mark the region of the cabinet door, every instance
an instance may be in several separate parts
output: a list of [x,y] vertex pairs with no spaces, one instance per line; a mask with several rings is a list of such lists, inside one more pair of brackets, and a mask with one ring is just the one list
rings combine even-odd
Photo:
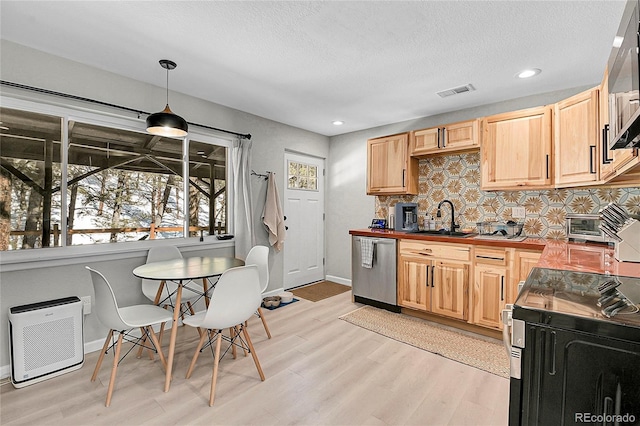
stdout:
[[587,185],[598,180],[599,143],[597,114],[598,110],[598,89],[592,89],[576,95],[555,104],[555,114],[554,121],[555,125],[554,138],[555,162],[555,187]]
[[469,266],[465,264],[439,260],[435,261],[432,286],[432,300],[431,311],[434,313],[463,320],[467,320]]
[[518,292],[517,286],[520,281],[525,281],[531,271],[537,264],[541,256],[541,252],[535,251],[526,251],[516,250],[514,257],[514,264],[510,280],[511,284],[508,289],[507,294],[507,303],[513,304],[517,298]]
[[431,128],[429,129],[420,130],[412,132],[411,155],[419,155],[437,152],[440,148],[440,144],[439,140],[440,134],[440,128]]
[[411,194],[417,194],[418,182],[418,158],[409,158],[408,153],[409,146],[408,133],[369,140],[367,146],[368,165],[367,172],[367,193],[372,195]]
[[551,150],[552,134],[551,117],[551,108],[546,106],[487,117],[483,118],[481,148],[481,188],[485,190],[508,189],[551,188],[552,165]]
[[399,260],[398,289],[398,303],[400,306],[423,311],[429,311],[431,304],[431,289],[430,285],[431,275],[431,261],[400,255]]
[[461,122],[447,125],[444,129],[442,147],[447,150],[459,150],[477,147],[478,145],[478,127],[479,123],[478,120]]
[[507,268],[490,265],[476,264],[474,268],[473,305],[473,323],[480,325],[497,329],[502,329],[501,313],[506,303],[506,297],[508,281]]

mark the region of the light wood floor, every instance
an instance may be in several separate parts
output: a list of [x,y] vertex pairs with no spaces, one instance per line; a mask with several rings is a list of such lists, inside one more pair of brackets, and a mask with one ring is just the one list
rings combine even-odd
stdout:
[[184,377],[197,342],[197,331],[189,327],[180,327],[172,385],[168,393],[163,392],[164,375],[157,357],[155,361],[130,355],[120,365],[111,408],[104,407],[112,357],[110,352],[95,383],[89,381],[99,353],[88,354],[82,369],[21,389],[5,383],[0,390],[0,424],[5,425],[116,425],[156,424],[161,425],[249,425],[507,425],[509,381],[505,379],[387,338],[342,321],[337,317],[361,306],[352,302],[349,292],[318,302],[300,301],[273,311],[264,311],[274,338],[268,340],[257,317],[250,319],[249,329],[267,381],[261,382],[251,358],[240,356],[235,360],[229,355],[221,361],[214,408],[207,406],[213,360],[210,352],[202,353],[192,376],[188,381]]

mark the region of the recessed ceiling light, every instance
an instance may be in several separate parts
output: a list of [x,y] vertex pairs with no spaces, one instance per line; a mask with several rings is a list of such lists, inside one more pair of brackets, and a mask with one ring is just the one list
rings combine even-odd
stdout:
[[528,78],[532,77],[541,73],[541,70],[536,68],[531,68],[533,69],[527,69],[520,72],[516,74],[516,77],[521,79]]
[[613,43],[613,47],[618,48],[621,46],[624,39],[624,37],[620,36],[616,36],[614,39]]
[[333,124],[335,124],[333,125],[339,126],[344,124],[344,122],[340,120],[336,120],[331,123]]

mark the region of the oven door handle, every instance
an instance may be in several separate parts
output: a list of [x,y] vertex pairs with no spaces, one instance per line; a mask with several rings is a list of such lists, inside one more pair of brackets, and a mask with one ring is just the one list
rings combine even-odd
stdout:
[[511,349],[512,351],[511,338],[512,316],[513,304],[506,304],[504,309],[502,311],[502,317],[503,327],[502,331],[503,337],[503,341],[508,357],[511,357]]

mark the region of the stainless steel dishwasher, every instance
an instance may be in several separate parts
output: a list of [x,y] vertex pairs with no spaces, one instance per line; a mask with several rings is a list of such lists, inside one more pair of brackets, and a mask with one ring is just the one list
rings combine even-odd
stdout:
[[[397,266],[396,240],[391,238],[380,238],[352,236],[352,290],[355,301],[400,313],[400,308],[397,304],[397,286],[396,281],[397,275],[396,264]],[[363,267],[362,246],[363,239],[370,239],[373,244],[373,253],[372,268]]]

